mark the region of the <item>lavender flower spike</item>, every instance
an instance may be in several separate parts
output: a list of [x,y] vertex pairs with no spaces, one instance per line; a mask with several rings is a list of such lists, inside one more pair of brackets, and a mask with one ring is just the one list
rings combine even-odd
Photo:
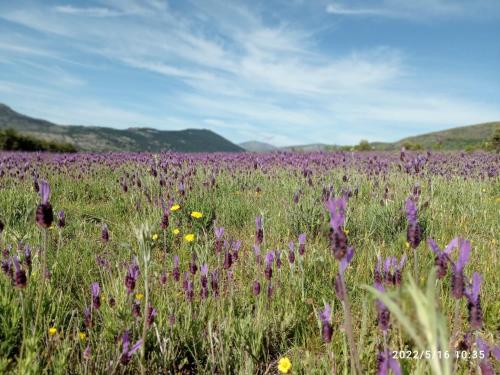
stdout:
[[92,302],[92,304],[93,308],[97,310],[99,309],[101,305],[100,296],[100,288],[99,283],[95,282],[91,284]]
[[341,197],[336,199],[330,199],[326,202],[326,206],[330,213],[330,223],[331,227],[335,230],[341,229],[344,224],[345,219],[346,201],[346,197]]
[[326,343],[330,343],[332,338],[333,330],[330,322],[331,318],[331,308],[329,304],[325,304],[324,310],[320,311],[319,316],[319,318],[322,324],[322,335],[323,339]]
[[19,288],[25,288],[27,285],[27,280],[25,271],[20,267],[19,259],[18,259],[17,255],[15,255],[14,254],[13,261],[15,268],[15,272],[13,280],[14,281],[14,285]]
[[346,257],[345,255],[345,257],[341,259],[340,264],[339,271],[342,275],[343,274],[350,263],[351,262],[354,255],[354,249],[352,246],[347,249]]
[[473,329],[481,329],[482,325],[483,318],[479,292],[482,281],[481,275],[475,272],[472,279],[472,284],[466,289],[465,294],[468,300],[468,304],[469,322]]
[[464,296],[465,286],[465,278],[463,272],[463,270],[469,258],[471,249],[470,241],[464,240],[459,240],[460,246],[460,251],[457,262],[453,265],[452,270],[452,279],[451,281],[452,293],[455,298],[458,299],[462,298]]
[[129,331],[127,330],[126,329],[122,337],[122,351],[121,360],[120,358],[121,363],[125,365],[129,363],[133,354],[138,351],[138,350],[142,344],[142,340],[138,340],[131,348],[130,345]]
[[262,244],[264,236],[262,222],[262,216],[258,215],[255,220],[256,228],[256,233],[255,244],[258,245]]
[[54,219],[52,206],[49,201],[50,193],[50,187],[46,180],[42,180],[41,185],[40,193],[41,199],[41,203],[37,206],[36,211],[35,218],[36,222],[40,227],[45,228],[49,228],[51,225]]
[[302,257],[303,256],[305,252],[306,235],[307,234],[303,233],[298,236],[299,245],[299,253]]

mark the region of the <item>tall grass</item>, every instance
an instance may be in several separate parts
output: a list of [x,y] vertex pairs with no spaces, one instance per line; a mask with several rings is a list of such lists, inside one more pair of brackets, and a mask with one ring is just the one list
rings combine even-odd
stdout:
[[[480,334],[488,343],[497,340],[499,307],[498,245],[500,241],[500,221],[498,217],[500,189],[499,179],[464,179],[460,174],[445,177],[429,174],[414,176],[395,170],[380,176],[370,176],[356,169],[333,168],[312,176],[312,187],[302,175],[278,166],[271,171],[223,168],[217,171],[202,165],[192,168],[184,197],[178,192],[178,183],[189,164],[171,168],[179,173],[172,186],[162,187],[144,164],[129,162],[111,167],[96,163],[86,167],[45,165],[37,171],[52,187],[51,203],[56,211],[63,209],[66,214],[66,227],[46,230],[46,244],[43,231],[34,224],[34,210],[38,201],[31,177],[5,174],[0,179],[0,218],[5,225],[0,242],[2,249],[12,245],[11,255],[27,243],[33,250],[33,264],[25,290],[15,289],[7,275],[0,275],[0,373],[196,373],[247,374],[276,372],[279,358],[290,357],[293,373],[331,373],[334,367],[339,374],[352,372],[347,341],[343,331],[344,311],[332,285],[339,269],[328,245],[328,214],[321,200],[323,186],[333,185],[337,196],[343,187],[359,190],[349,201],[345,228],[356,253],[344,276],[352,322],[353,338],[364,373],[377,373],[377,353],[384,340],[377,329],[375,304],[364,285],[371,285],[377,256],[400,256],[406,253],[411,264],[413,249],[407,249],[404,203],[416,182],[422,187],[420,216],[425,238],[432,237],[442,246],[457,234],[472,241],[472,260],[465,268],[467,278],[476,270],[484,276],[481,298],[485,324]],[[449,276],[437,282],[433,276],[434,256],[423,241],[418,248],[417,279],[411,278],[413,263],[403,271],[403,291],[376,296],[387,305],[395,319],[388,340],[393,350],[453,350],[455,343],[448,342],[456,303],[451,296]],[[272,295],[268,298],[264,267],[256,261],[253,250],[256,215],[264,216],[264,240],[261,253],[281,249],[281,267],[273,266]],[[223,268],[224,252],[215,254],[213,225],[225,227],[224,241],[243,241],[237,259],[228,271]],[[450,361],[400,360],[404,373],[452,373]],[[205,263],[219,274],[219,293],[200,300],[200,266]],[[333,337],[331,344],[323,344],[316,312],[326,303],[332,306]],[[85,327],[83,310],[91,304],[91,283],[100,282],[103,306],[92,312],[92,326]],[[123,332],[129,329],[131,345],[142,338],[143,344],[127,365],[120,363]],[[287,259],[288,242],[297,242],[299,233],[307,233],[306,252],[291,265]],[[128,295],[124,282],[127,267],[135,256],[139,261],[140,273],[134,292]],[[169,226],[164,233],[160,227],[163,209],[157,197],[179,203],[182,209],[169,213]],[[188,277],[194,286],[194,300],[189,303],[182,282],[195,253],[198,272]],[[477,359],[459,360],[455,371],[466,374],[478,367]],[[468,330],[464,300],[459,304],[459,337]],[[140,189],[128,179],[128,192],[124,192],[118,181],[127,173],[141,180]],[[176,283],[172,277],[173,255],[180,257],[181,280]],[[148,304],[159,312],[150,327],[146,322]],[[103,223],[109,227],[110,241],[104,245],[99,237]],[[131,301],[140,301],[141,317],[131,316]],[[256,279],[262,284],[261,294],[253,295],[252,286]],[[191,210],[204,213],[201,219],[190,218]],[[51,279],[44,279],[43,263],[50,269]],[[194,242],[184,241],[184,234],[195,233]],[[168,275],[166,285],[159,282],[163,271]],[[299,203],[293,203],[294,193],[301,190]],[[215,185],[206,184],[215,174]]]

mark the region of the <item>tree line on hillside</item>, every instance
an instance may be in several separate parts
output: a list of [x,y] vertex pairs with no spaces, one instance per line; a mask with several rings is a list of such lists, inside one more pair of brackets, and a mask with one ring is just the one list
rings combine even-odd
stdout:
[[61,142],[43,140],[30,136],[21,134],[11,128],[0,130],[0,150],[9,151],[42,151],[66,153],[72,153],[77,151],[76,147],[73,144]]
[[[490,138],[482,143],[477,144],[473,145],[469,145],[465,147],[465,151],[483,150],[490,151],[494,151],[500,154],[500,127],[497,127]],[[361,140],[358,145],[353,147],[349,146],[344,146],[342,148],[357,151],[372,151],[377,149],[366,140]],[[403,147],[407,150],[422,150],[425,148],[419,143],[408,141],[403,143],[402,147]],[[442,150],[443,146],[442,142],[438,141],[431,148],[435,150]]]

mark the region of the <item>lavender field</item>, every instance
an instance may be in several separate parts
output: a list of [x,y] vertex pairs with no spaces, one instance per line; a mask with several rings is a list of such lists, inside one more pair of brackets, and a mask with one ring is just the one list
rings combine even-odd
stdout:
[[499,370],[500,276],[498,263],[500,235],[500,155],[492,153],[374,153],[288,153],[228,154],[127,153],[85,154],[0,153],[0,240],[1,256],[0,293],[0,373],[39,374],[157,373],[174,374],[492,374]]

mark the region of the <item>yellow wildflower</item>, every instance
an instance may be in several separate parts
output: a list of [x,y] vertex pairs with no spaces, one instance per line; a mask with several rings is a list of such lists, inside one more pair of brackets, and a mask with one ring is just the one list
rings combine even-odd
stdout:
[[172,230],[172,232],[174,235],[178,235],[180,232],[181,231],[177,228],[176,228]]
[[141,293],[136,293],[135,295],[135,299],[138,300],[142,300],[144,297],[145,296]]
[[284,357],[280,359],[278,363],[278,369],[280,373],[287,374],[291,370],[292,366],[290,359],[288,357]]
[[84,332],[79,332],[79,334],[78,335],[81,341],[85,341],[86,339],[86,333]]
[[196,211],[192,211],[191,213],[191,217],[198,219],[202,217],[204,215],[200,212]]
[[154,241],[158,240],[158,236],[159,238],[158,233],[157,235],[156,233],[152,235],[152,240]]
[[349,234],[349,230],[347,229],[344,230],[344,231],[347,236]]
[[500,197],[497,197],[495,201],[496,203],[500,203]]
[[406,242],[405,245],[408,250],[410,247],[410,243],[408,242]]
[[184,236],[184,240],[188,242],[191,242],[195,240],[195,235],[193,234],[187,234]]
[[48,330],[48,332],[50,336],[54,336],[57,332],[57,329],[54,327],[50,327]]
[[180,205],[176,204],[175,204],[171,206],[170,211],[174,212],[180,209]]

